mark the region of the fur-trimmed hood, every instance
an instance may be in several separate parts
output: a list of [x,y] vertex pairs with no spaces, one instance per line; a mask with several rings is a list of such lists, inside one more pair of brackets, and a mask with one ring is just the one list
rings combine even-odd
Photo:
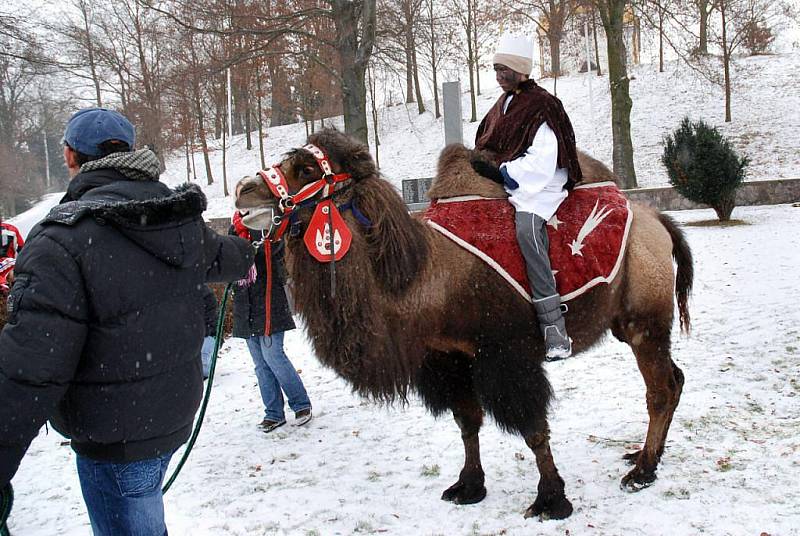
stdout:
[[133,242],[168,264],[181,267],[187,257],[185,248],[196,241],[194,234],[199,238],[202,214],[206,207],[206,199],[201,189],[194,184],[185,184],[174,190],[159,182],[146,182],[126,180],[115,180],[90,190],[78,200],[62,203],[53,208],[43,221],[42,225],[59,225],[74,226],[88,218],[93,219],[95,224],[112,226]]

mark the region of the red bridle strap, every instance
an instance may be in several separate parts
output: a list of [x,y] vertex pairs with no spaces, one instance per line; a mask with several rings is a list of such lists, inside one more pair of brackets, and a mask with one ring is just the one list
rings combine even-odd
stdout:
[[279,216],[274,217],[273,224],[278,227],[269,239],[273,241],[278,241],[287,229],[289,222],[289,216],[299,204],[313,197],[322,192],[320,200],[328,198],[333,194],[337,186],[351,179],[351,175],[347,173],[334,174],[329,160],[323,151],[312,143],[302,147],[313,155],[323,173],[323,178],[307,184],[294,194],[290,194],[288,183],[281,169],[279,164],[257,172],[273,195],[279,200],[278,207],[281,213]]

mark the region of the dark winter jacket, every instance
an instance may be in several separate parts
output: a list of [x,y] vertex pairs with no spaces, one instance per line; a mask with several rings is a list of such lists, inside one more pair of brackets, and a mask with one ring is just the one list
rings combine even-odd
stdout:
[[123,462],[147,459],[173,451],[187,440],[203,389],[200,350],[205,331],[203,291],[205,281],[231,281],[243,277],[253,262],[252,247],[243,239],[216,235],[200,218],[207,202],[198,187],[187,185],[174,191],[156,180],[130,180],[113,168],[77,174],[70,185],[66,199],[32,230],[16,265],[16,280],[8,299],[9,320],[0,337],[0,487],[12,478],[26,449],[48,418],[55,429],[70,438],[75,452],[96,460]]
[[213,290],[206,285],[203,290],[205,324],[205,335],[213,337],[216,335],[216,330],[218,318],[218,302]]
[[[272,270],[273,276],[271,292],[271,325],[268,333],[266,327],[266,295],[267,287],[265,245],[259,246],[255,258],[255,265],[257,272],[256,282],[248,286],[234,285],[233,314],[233,337],[247,338],[291,330],[296,327],[292,317],[284,287],[286,280],[284,264],[284,242],[272,245]],[[235,234],[232,226],[229,234]]]

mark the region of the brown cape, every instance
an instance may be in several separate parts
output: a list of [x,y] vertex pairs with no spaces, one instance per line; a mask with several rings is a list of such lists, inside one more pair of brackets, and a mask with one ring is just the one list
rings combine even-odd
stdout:
[[485,151],[497,165],[517,158],[526,152],[531,145],[540,125],[546,122],[555,134],[558,144],[558,167],[568,170],[567,190],[583,179],[578,161],[575,138],[572,126],[560,100],[550,94],[530,79],[521,83],[507,109],[503,115],[503,106],[508,95],[504,93],[484,117],[476,133],[475,149]]

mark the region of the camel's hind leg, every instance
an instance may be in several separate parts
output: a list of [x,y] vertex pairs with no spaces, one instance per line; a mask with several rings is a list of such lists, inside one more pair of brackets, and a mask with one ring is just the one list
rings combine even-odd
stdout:
[[483,420],[483,411],[475,393],[468,358],[464,354],[457,352],[446,353],[430,350],[416,378],[416,385],[423,402],[434,415],[439,415],[450,409],[460,429],[465,453],[465,461],[457,482],[444,491],[441,498],[459,504],[468,504],[480,502],[486,495],[486,489],[484,485],[484,472],[482,468],[480,456],[479,433]]
[[645,444],[641,450],[625,455],[626,459],[636,465],[622,480],[621,486],[628,491],[637,491],[655,482],[657,466],[663,452],[668,431],[676,408],[679,402],[684,382],[682,370],[671,360],[670,343],[670,327],[665,320],[659,323],[651,320],[629,321],[621,328],[625,340],[631,347],[636,357],[638,366],[646,385],[646,398],[649,417],[649,422]]

